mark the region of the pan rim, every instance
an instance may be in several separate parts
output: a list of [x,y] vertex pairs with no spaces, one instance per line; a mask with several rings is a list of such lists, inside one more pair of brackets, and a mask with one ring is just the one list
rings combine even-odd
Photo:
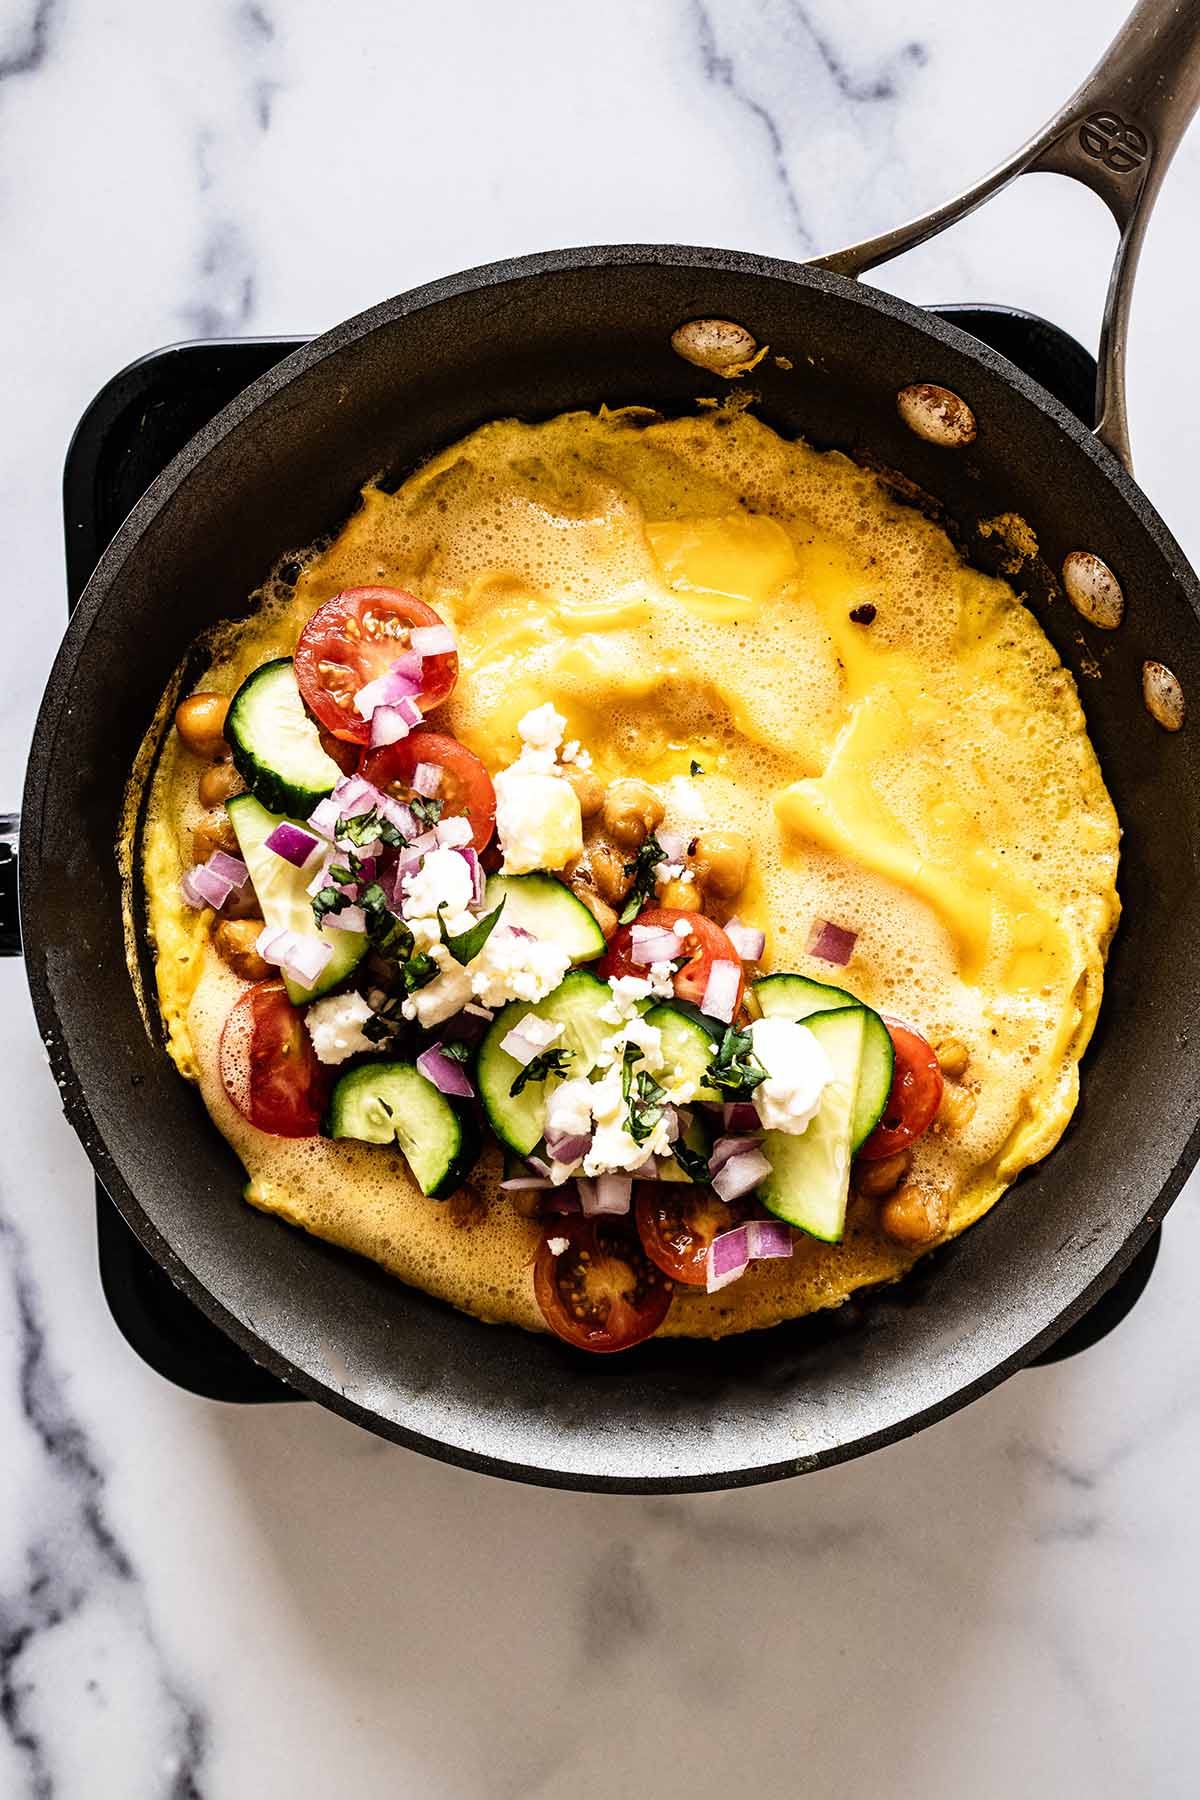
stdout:
[[812,266],[740,251],[686,246],[632,244],[555,250],[491,263],[449,275],[378,303],[303,345],[250,385],[185,446],[139,500],[98,562],[54,660],[36,722],[25,788],[25,817],[33,842],[21,857],[21,912],[33,1006],[64,1101],[64,1110],[111,1197],[140,1240],[187,1296],[252,1357],[298,1391],[387,1438],[459,1466],[540,1485],[576,1490],[649,1493],[705,1491],[759,1484],[841,1462],[904,1438],[952,1413],[1003,1381],[1075,1322],[1134,1258],[1179,1192],[1200,1150],[1199,1118],[1153,1207],[1098,1274],[1036,1337],[962,1386],[870,1434],[799,1457],[713,1473],[624,1476],[526,1463],[464,1447],[382,1418],[290,1361],[237,1319],[181,1260],[125,1181],[106,1149],[66,1048],[37,922],[36,897],[41,871],[41,825],[50,772],[48,750],[58,731],[66,675],[85,654],[88,638],[147,526],[224,438],[289,382],[384,326],[467,293],[551,275],[619,267],[694,267],[699,271],[747,274],[851,297],[857,304],[907,324],[934,342],[945,343],[1014,387],[1092,460],[1121,494],[1164,556],[1196,616],[1200,618],[1200,588],[1175,539],[1127,470],[1072,413],[1008,360],[959,328],[903,300]]

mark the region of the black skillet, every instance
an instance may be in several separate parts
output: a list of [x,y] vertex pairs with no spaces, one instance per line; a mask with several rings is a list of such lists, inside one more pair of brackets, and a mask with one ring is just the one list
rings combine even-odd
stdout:
[[[1169,664],[1186,695],[1200,694],[1200,585],[1129,473],[1122,365],[1130,277],[1151,199],[1200,93],[1200,7],[1144,0],[1094,76],[1034,142],[962,199],[898,233],[809,267],[690,247],[607,247],[561,252],[467,272],[390,301],[306,346],[253,384],[178,456],[130,514],[87,586],[51,675],[32,744],[21,839],[21,926],[34,1004],[67,1114],[127,1223],[183,1290],[234,1340],[288,1384],[384,1435],[451,1461],[541,1483],[592,1489],[676,1490],[738,1486],[833,1463],[912,1432],[993,1386],[1072,1324],[1135,1256],[1179,1190],[1200,1148],[1200,1047],[1188,1016],[1200,966],[1200,761],[1192,728],[1166,733],[1143,705],[1143,662]],[[1029,581],[1031,604],[1080,684],[1092,735],[1125,830],[1121,881],[1125,912],[1078,1113],[1062,1145],[984,1220],[895,1288],[829,1316],[714,1345],[660,1342],[612,1360],[580,1357],[551,1339],[483,1325],[242,1204],[239,1166],[144,1024],[125,965],[114,840],[127,773],[162,691],[199,631],[233,614],[283,548],[308,543],[349,514],[361,482],[384,467],[397,476],[487,418],[625,401],[683,413],[715,384],[669,348],[683,320],[734,318],[794,367],[765,359],[753,376],[767,422],[900,470],[930,495],[982,567],[996,556],[978,520],[1016,509],[1034,524],[1045,560]],[[1033,381],[956,327],[847,278],[944,226],[1017,174],[1036,167],[1076,175],[1104,197],[1123,231],[1106,317],[1097,438]],[[954,451],[917,438],[897,415],[898,389],[934,381],[968,401],[979,427],[974,443]],[[1057,589],[1053,572],[1078,548],[1100,556],[1124,589],[1125,623],[1110,633],[1084,623]]]

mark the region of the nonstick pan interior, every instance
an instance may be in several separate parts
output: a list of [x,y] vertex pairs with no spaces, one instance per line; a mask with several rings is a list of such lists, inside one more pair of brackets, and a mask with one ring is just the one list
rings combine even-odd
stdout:
[[[194,1300],[265,1364],[304,1391],[378,1431],[439,1455],[529,1479],[586,1487],[675,1488],[734,1485],[832,1462],[914,1429],[992,1384],[1072,1320],[1135,1252],[1190,1168],[1200,1105],[1200,1061],[1179,1008],[1197,977],[1197,767],[1188,730],[1167,738],[1141,708],[1140,664],[1147,655],[1167,661],[1194,695],[1200,664],[1196,584],[1172,540],[1132,483],[1077,422],[991,351],[907,305],[819,272],[724,252],[636,248],[563,253],[473,272],[391,302],[307,347],[254,385],[179,457],[130,516],[88,587],[51,678],[31,758],[22,847],[23,929],[35,1002],[68,1112],[124,1216]],[[125,776],[163,688],[198,630],[233,613],[283,549],[307,543],[349,513],[361,482],[382,468],[396,476],[487,418],[631,401],[684,412],[716,384],[670,352],[669,333],[685,317],[734,316],[793,367],[763,361],[752,380],[767,422],[900,469],[939,500],[969,546],[979,519],[1015,509],[1033,523],[1049,570],[1072,548],[1092,548],[1122,576],[1127,622],[1108,640],[1086,628],[1044,579],[1030,582],[1030,601],[1079,682],[1091,730],[1125,829],[1122,890],[1126,910],[1079,1112],[1062,1145],[982,1222],[893,1291],[835,1315],[716,1345],[654,1344],[618,1359],[580,1359],[552,1340],[481,1325],[242,1204],[238,1164],[142,1025],[125,968],[113,844]],[[942,452],[913,438],[895,413],[897,387],[935,379],[969,399],[981,427],[970,451]]]

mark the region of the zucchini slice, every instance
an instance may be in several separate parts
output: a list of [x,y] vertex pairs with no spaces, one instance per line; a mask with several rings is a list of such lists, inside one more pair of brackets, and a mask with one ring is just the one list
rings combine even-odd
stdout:
[[303,988],[285,976],[285,984],[292,1003],[301,1007],[342,983],[361,961],[369,944],[366,934],[317,926],[307,888],[311,872],[296,867],[266,847],[266,841],[283,816],[269,811],[251,795],[245,794],[229,799],[226,806],[266,924],[275,929],[286,929],[330,943],[334,951],[313,988]]
[[321,746],[317,727],[305,711],[296,682],[292,658],[283,658],[267,663],[252,673],[237,691],[229,707],[224,730],[237,769],[253,795],[272,810],[305,819],[341,778],[341,770]]
[[342,1075],[334,1086],[325,1123],[332,1138],[351,1138],[373,1144],[398,1144],[423,1195],[444,1199],[461,1185],[475,1163],[480,1149],[480,1133],[468,1109],[455,1105],[416,1069],[415,1064],[398,1061],[383,1061],[358,1065]]

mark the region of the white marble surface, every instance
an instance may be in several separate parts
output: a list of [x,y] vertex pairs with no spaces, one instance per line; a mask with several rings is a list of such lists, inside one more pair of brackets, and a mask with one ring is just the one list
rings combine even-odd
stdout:
[[[1200,1734],[1194,1701],[1200,1239],[1191,1190],[1173,1212],[1151,1290],[1116,1336],[1073,1364],[1024,1375],[945,1425],[870,1460],[769,1490],[677,1500],[578,1497],[508,1486],[394,1449],[307,1405],[236,1411],[183,1396],[140,1365],[114,1331],[96,1281],[89,1170],[59,1114],[17,964],[0,968],[0,1796],[189,1797],[427,1796],[436,1800],[565,1800],[626,1794],[992,1797],[1195,1793]],[[673,239],[803,255],[880,227],[934,200],[1008,150],[1082,75],[1122,14],[1122,0],[709,0],[339,1],[0,0],[0,512],[5,534],[6,671],[0,695],[0,804],[15,799],[39,692],[64,619],[58,476],[73,421],[101,382],[140,351],[191,334],[310,331],[436,273],[535,247],[599,240]],[[1169,182],[1144,260],[1130,363],[1138,473],[1196,561],[1200,376],[1193,345],[1200,135],[1192,136]],[[1043,177],[888,274],[913,298],[1001,298],[1038,309],[1092,337],[1112,231],[1092,200]]]

